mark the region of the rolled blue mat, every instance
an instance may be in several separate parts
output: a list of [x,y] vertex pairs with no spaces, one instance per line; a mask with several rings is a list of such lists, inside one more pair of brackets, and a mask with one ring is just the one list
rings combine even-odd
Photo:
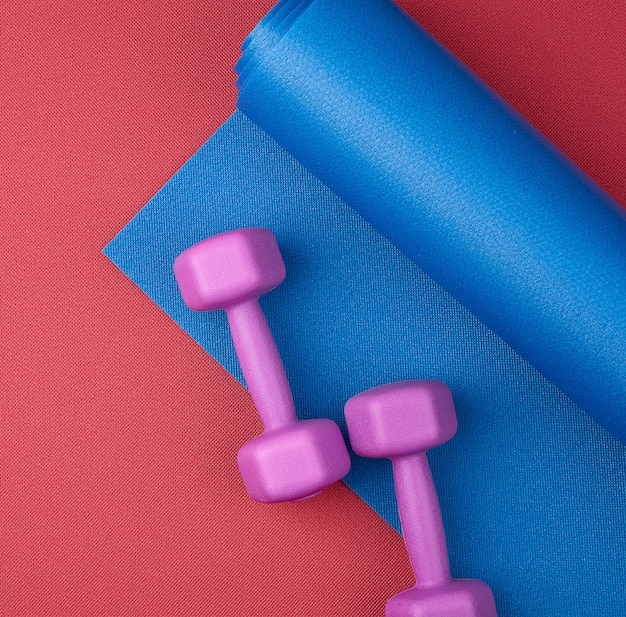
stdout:
[[495,93],[391,1],[385,0],[282,0],[250,34],[238,65],[239,108],[252,120],[595,419],[626,444],[626,212]]
[[[330,417],[345,429],[342,406],[355,393],[389,381],[417,378],[442,380],[452,388],[460,428],[455,438],[428,453],[442,509],[453,576],[484,579],[494,591],[499,617],[613,617],[626,615],[626,491],[626,447],[596,423],[560,391],[341,200],[239,111],[234,114],[104,249],[106,255],[237,379],[244,383],[224,312],[191,312],[183,302],[171,267],[178,253],[208,236],[238,227],[265,226],[275,232],[288,270],[285,281],[261,300],[292,386],[297,413],[301,418]],[[400,532],[390,461],[355,456],[346,483],[382,517]],[[220,412],[225,425],[235,420],[227,405]],[[231,444],[233,462],[240,444]]]

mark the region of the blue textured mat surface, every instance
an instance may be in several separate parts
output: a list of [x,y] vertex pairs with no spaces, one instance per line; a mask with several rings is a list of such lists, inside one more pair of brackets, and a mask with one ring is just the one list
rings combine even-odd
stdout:
[[[283,357],[300,417],[332,417],[344,428],[342,409],[347,398],[366,388],[400,378],[435,378],[452,387],[460,426],[456,438],[429,454],[441,502],[453,575],[481,578],[493,588],[500,617],[626,616],[626,449],[363,220],[238,111],[105,248],[105,254],[234,376],[242,381],[224,313],[195,314],[183,305],[171,270],[175,255],[200,239],[236,227],[262,225],[276,233],[287,267],[287,279],[261,301]],[[347,484],[393,526],[399,529],[389,463],[355,457]]]

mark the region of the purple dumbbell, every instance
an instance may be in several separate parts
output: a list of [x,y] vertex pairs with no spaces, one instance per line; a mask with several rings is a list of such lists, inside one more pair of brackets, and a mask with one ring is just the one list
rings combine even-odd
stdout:
[[246,383],[265,428],[265,432],[242,447],[238,455],[238,462],[244,483],[250,496],[260,502],[298,501],[314,495],[346,475],[350,467],[350,458],[339,427],[329,419],[297,420],[292,396],[281,359],[257,298],[281,283],[285,276],[285,267],[275,236],[265,228],[246,228],[222,233],[199,242],[179,255],[174,264],[174,271],[184,302],[195,311],[226,310],[235,347]]
[[394,596],[386,604],[385,617],[497,617],[492,592],[486,584],[478,580],[453,579],[450,574],[446,542],[438,499],[426,455],[426,450],[444,443],[453,437],[457,429],[457,421],[450,390],[444,383],[436,381],[404,381],[376,387],[351,398],[344,407],[350,441],[355,452],[364,457],[391,458],[399,511],[405,543],[416,579],[416,586]]

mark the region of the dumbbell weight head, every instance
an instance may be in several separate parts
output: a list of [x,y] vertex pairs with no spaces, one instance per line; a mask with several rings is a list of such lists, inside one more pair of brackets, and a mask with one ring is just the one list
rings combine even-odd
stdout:
[[280,284],[285,277],[286,269],[275,236],[266,228],[245,228],[225,232],[206,239],[194,245],[179,255],[174,263],[174,272],[185,304],[193,310],[202,311],[225,309],[235,304],[251,299],[257,299]]
[[497,617],[491,590],[483,581],[468,579],[453,579],[444,587],[420,588],[414,587],[399,593],[391,598],[387,603],[385,609],[385,617]]
[[358,455],[377,458],[390,458],[422,452],[446,442],[456,434],[457,422],[452,396],[448,387],[443,382],[428,380],[416,380],[386,384],[370,389],[351,398],[345,406],[345,416],[352,448]]
[[350,461],[340,429],[335,423],[327,419],[315,419],[298,422],[285,428],[265,433],[255,438],[243,446],[238,453],[238,464],[249,495],[257,501],[268,503],[283,501],[297,501],[316,495],[324,488],[331,485],[345,476],[350,469]]

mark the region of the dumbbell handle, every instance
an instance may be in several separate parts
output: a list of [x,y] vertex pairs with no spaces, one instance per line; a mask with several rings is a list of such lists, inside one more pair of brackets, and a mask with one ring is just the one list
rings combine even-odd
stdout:
[[417,587],[422,588],[444,584],[451,579],[447,547],[440,507],[431,472],[425,452],[392,458],[393,473],[399,512],[405,542],[416,580]]
[[251,299],[228,307],[226,311],[234,345],[247,386],[266,430],[275,430],[292,424],[297,420],[292,395],[278,350],[262,310],[257,300]]

